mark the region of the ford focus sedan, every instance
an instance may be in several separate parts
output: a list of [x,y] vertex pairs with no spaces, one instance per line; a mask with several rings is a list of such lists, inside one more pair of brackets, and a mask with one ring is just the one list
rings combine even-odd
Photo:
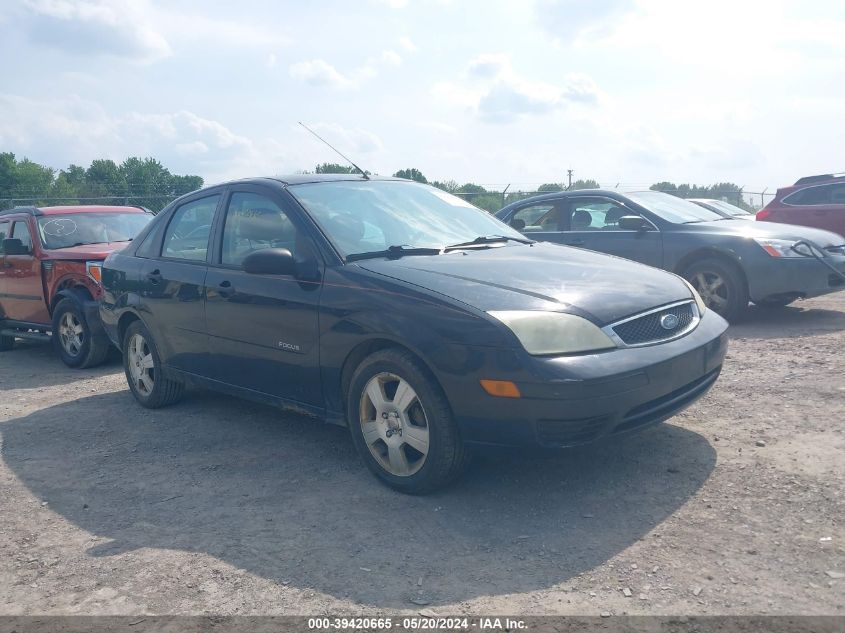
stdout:
[[706,307],[691,285],[676,275],[615,257],[533,241],[465,201],[430,186],[397,179],[307,175],[281,179],[252,179],[214,186],[181,198],[162,211],[128,248],[109,257],[103,268],[102,320],[112,341],[122,349],[129,388],[141,406],[156,408],[178,401],[186,385],[197,385],[307,413],[350,429],[355,447],[371,471],[389,485],[404,492],[423,493],[445,485],[462,473],[471,444],[568,447],[644,428],[671,417],[705,393],[717,380],[726,351],[726,322]]

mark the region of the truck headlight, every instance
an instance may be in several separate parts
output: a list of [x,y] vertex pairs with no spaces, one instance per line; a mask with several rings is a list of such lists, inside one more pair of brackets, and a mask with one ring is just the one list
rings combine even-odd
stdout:
[[600,328],[584,318],[571,314],[541,311],[490,311],[489,314],[501,322],[513,332],[528,353],[534,355],[566,354],[615,348],[615,344]]

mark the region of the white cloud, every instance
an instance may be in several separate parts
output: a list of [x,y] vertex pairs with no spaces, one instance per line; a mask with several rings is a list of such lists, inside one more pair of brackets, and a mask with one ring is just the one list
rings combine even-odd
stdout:
[[28,36],[37,43],[77,54],[109,55],[144,62],[151,62],[170,56],[172,52],[169,42],[150,18],[150,7],[146,1],[115,0],[110,2],[102,0],[82,0],[74,2],[67,0],[26,0],[23,5],[26,11],[24,19]]
[[321,59],[314,59],[314,60],[299,62],[291,65],[289,69],[291,77],[314,86],[325,86],[335,88],[346,88],[351,86],[353,82],[349,78],[342,74],[333,66],[327,62]]
[[502,75],[511,73],[511,65],[508,56],[503,54],[482,54],[471,60],[468,66],[467,73],[471,78],[486,79],[491,79]]
[[0,93],[0,146],[14,149],[17,154],[42,162],[44,156],[50,156],[51,166],[62,168],[72,163],[85,164],[96,158],[111,158],[119,162],[129,156],[154,156],[175,173],[194,173],[202,175],[211,181],[260,173],[271,173],[287,159],[279,143],[266,139],[255,141],[236,133],[221,123],[184,110],[164,113],[144,113],[131,111],[120,115],[111,115],[96,103],[74,95],[40,100]]
[[384,50],[381,55],[381,61],[387,65],[395,66],[399,66],[403,62],[402,58],[399,54],[392,50]]
[[412,53],[418,52],[418,48],[414,42],[407,36],[404,36],[399,39],[400,46],[407,52]]
[[634,0],[591,0],[587,2],[580,0],[535,0],[535,14],[537,22],[553,39],[565,42],[603,32],[617,19],[634,9]]
[[377,152],[383,150],[383,144],[380,138],[372,132],[356,127],[348,128],[336,123],[317,122],[309,126],[342,152],[357,155]]
[[400,9],[405,8],[408,4],[408,0],[375,0],[375,3],[386,6],[392,9]]

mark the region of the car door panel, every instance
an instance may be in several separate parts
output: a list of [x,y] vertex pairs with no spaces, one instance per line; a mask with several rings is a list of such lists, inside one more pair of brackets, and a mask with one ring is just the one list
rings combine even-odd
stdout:
[[44,292],[41,275],[41,264],[39,259],[35,256],[30,229],[26,220],[14,220],[11,227],[11,239],[20,240],[24,245],[29,247],[29,253],[13,255],[5,252],[3,266],[3,306],[6,318],[31,323],[50,323],[50,317],[44,297]]
[[[206,282],[206,313],[214,378],[239,387],[310,405],[323,405],[319,366],[318,308],[321,288],[318,258],[305,229],[284,199],[260,188],[244,187],[231,190],[216,242],[215,255],[216,264],[210,268]],[[312,268],[309,280],[287,275],[248,274],[239,267],[245,255],[263,248],[289,248],[303,269]]]

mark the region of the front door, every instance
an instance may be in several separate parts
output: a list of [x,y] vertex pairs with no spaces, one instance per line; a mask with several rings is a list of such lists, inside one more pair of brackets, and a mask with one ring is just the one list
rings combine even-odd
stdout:
[[[262,188],[245,186],[231,189],[214,259],[207,276],[206,318],[213,361],[214,377],[230,384],[293,401],[311,405],[323,405],[319,368],[318,327],[318,308],[321,286],[319,257],[294,208],[278,194]],[[240,268],[244,258],[251,253],[265,248],[288,248],[293,254],[303,274],[291,275],[248,274]]]
[[221,195],[217,194],[185,202],[172,213],[165,231],[159,256],[145,260],[141,268],[141,310],[152,318],[144,319],[150,329],[164,364],[185,371],[201,375],[208,375],[209,352],[205,316],[205,285],[208,268],[207,261],[212,223]]
[[563,231],[556,236],[559,243],[593,250],[633,260],[652,266],[661,267],[663,263],[663,248],[661,234],[651,223],[646,222],[647,226],[646,230],[627,230],[619,227],[619,219],[624,216],[636,216],[641,214],[628,208],[620,201],[598,196],[579,196],[567,198],[568,204],[562,216]]
[[32,236],[28,222],[24,218],[11,222],[10,239],[15,241],[15,246],[20,249],[15,254],[4,252],[2,287],[2,303],[6,318],[30,323],[49,324],[50,318],[45,300],[41,274],[41,262],[35,257]]

